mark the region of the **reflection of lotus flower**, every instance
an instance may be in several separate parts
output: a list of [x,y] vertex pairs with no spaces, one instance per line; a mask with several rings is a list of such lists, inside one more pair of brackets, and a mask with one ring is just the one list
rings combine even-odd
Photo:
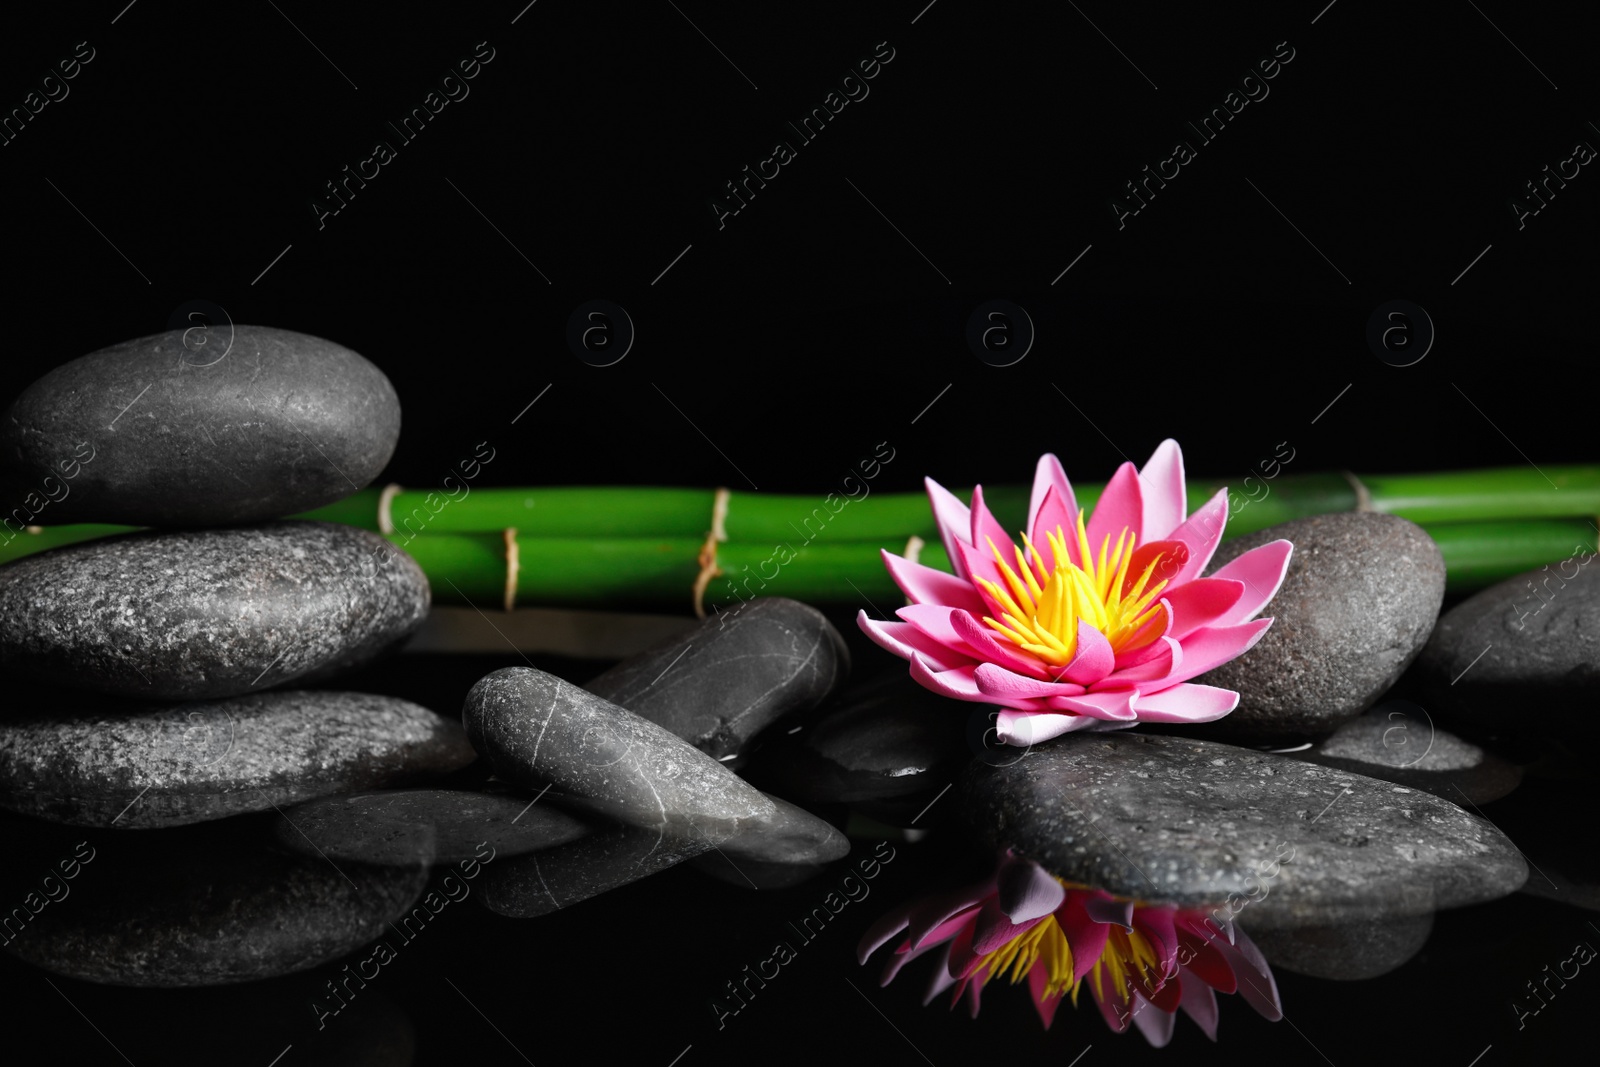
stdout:
[[1236,708],[1238,693],[1187,681],[1248,651],[1273,620],[1254,618],[1279,589],[1293,546],[1282,539],[1246,552],[1210,577],[1200,577],[1220,541],[1228,512],[1225,489],[1188,517],[1182,457],[1175,440],[1160,444],[1142,471],[1126,462],[1108,483],[1086,524],[1058,459],[1048,453],[1038,461],[1023,547],[1017,548],[983,503],[981,487],[975,490],[970,509],[930,478],[926,483],[954,575],[883,553],[887,568],[912,603],[896,612],[903,622],[877,622],[861,613],[858,624],[879,645],[910,661],[912,676],[923,686],[956,699],[999,705],[998,736],[1009,744],[1029,744],[1084,727],[1116,729],[1141,721],[1200,722],[1217,719]]
[[908,961],[941,946],[940,961],[923,1003],[951,988],[951,1007],[965,994],[975,1017],[985,983],[1008,972],[1012,985],[1026,978],[1036,1007],[1047,1029],[1062,998],[1070,995],[1074,1006],[1084,978],[1108,1025],[1120,1034],[1131,1019],[1153,1046],[1167,1044],[1180,1006],[1215,1041],[1218,1012],[1215,992],[1238,993],[1263,1016],[1274,1021],[1283,1015],[1272,973],[1258,949],[1234,923],[1209,923],[1203,911],[1120,902],[1105,892],[1068,886],[1036,866],[1007,852],[994,875],[979,885],[915,901],[886,915],[865,932],[858,949],[860,962],[904,930],[906,935],[887,965],[881,983],[886,985]]

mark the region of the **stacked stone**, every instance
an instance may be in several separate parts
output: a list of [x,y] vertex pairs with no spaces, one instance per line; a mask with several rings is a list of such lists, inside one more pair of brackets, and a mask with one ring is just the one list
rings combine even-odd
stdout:
[[[17,908],[5,915],[8,951],[59,973],[121,985],[200,985],[247,980],[318,965],[369,940],[422,893],[431,856],[413,856],[405,867],[335,866],[272,848],[268,834],[248,832],[250,814],[326,796],[429,780],[462,768],[475,758],[459,725],[416,704],[386,696],[296,687],[370,660],[404,642],[423,622],[431,602],[426,578],[412,560],[377,535],[346,526],[279,519],[331,503],[369,483],[390,459],[400,430],[399,400],[384,373],[355,352],[325,340],[283,330],[240,326],[221,356],[188,348],[179,330],[122,343],[65,364],[29,386],[0,419],[0,454],[17,510],[51,523],[105,522],[148,527],[142,532],[63,547],[0,567],[0,664],[11,696],[0,719],[0,806],[24,815],[99,831],[81,835],[110,853],[167,856],[163,864],[103,862],[71,906]],[[232,818],[228,830],[180,826]]]

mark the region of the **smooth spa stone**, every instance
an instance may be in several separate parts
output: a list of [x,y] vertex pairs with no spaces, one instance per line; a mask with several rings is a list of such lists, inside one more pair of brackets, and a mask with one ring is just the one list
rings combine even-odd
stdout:
[[227,699],[163,706],[103,702],[81,710],[38,710],[0,721],[0,805],[15,811],[73,825],[124,828],[164,827],[213,820],[339,793],[427,781],[469,765],[476,757],[459,724],[418,705],[393,697],[334,691],[274,691]]
[[1433,927],[1433,913],[1384,921],[1367,921],[1340,925],[1310,926],[1294,929],[1252,931],[1252,938],[1273,968],[1330,980],[1364,980],[1390,973],[1416,956],[1424,946]]
[[1440,619],[1413,672],[1419,684],[1419,696],[1436,710],[1441,722],[1479,736],[1515,738],[1532,752],[1548,749],[1551,736],[1600,740],[1600,724],[1594,712],[1600,701],[1600,565],[1591,570],[1592,552],[1513,577],[1478,593],[1449,610]]
[[394,452],[400,428],[400,403],[391,382],[375,365],[346,347],[321,338],[273,327],[222,325],[201,334],[176,330],[122,342],[61,365],[25,388],[0,419],[0,460],[32,523],[113,523],[160,527],[205,526],[257,522],[313,509],[346,497],[377,477]]
[[1251,548],[1284,538],[1295,545],[1282,586],[1261,613],[1276,620],[1254,647],[1237,658],[1196,678],[1196,682],[1240,692],[1240,704],[1227,717],[1205,725],[1206,736],[1251,742],[1290,742],[1322,738],[1373,705],[1391,686],[1422,649],[1434,625],[1444,596],[1445,566],[1438,547],[1421,527],[1399,517],[1373,512],[1345,512],[1294,520],[1222,543],[1211,563],[1208,574]]
[[422,625],[430,606],[429,582],[415,561],[376,534],[345,525],[290,521],[225,529],[142,533],[70,545],[0,566],[0,667],[30,677],[141,700],[187,700],[230,696],[266,689],[330,668],[354,665],[399,645]]
[[1528,876],[1528,867],[1511,840],[1487,822],[1429,793],[1316,764],[1202,740],[1132,733],[1081,733],[1035,745],[1023,759],[999,768],[976,761],[963,776],[962,793],[972,825],[991,845],[1012,847],[1063,879],[1104,889],[1116,895],[1184,907],[1229,907],[1249,931],[1392,920],[1497,898],[1516,891]]
[[1522,768],[1437,726],[1428,710],[1410,700],[1388,700],[1343,725],[1331,736],[1305,750],[1282,754],[1417,788],[1462,805],[1485,804],[1511,793],[1522,780]]
[[382,865],[449,864],[481,856],[479,845],[487,843],[498,857],[552,849],[588,834],[589,826],[560,809],[514,792],[498,783],[488,783],[480,790],[422,788],[376,791],[326,797],[285,810],[275,827],[279,842],[287,847],[312,855],[322,854],[338,862],[346,859]]
[[552,849],[499,860],[485,868],[477,899],[485,909],[511,918],[533,918],[547,915],[652,875],[690,859],[709,853],[714,844],[703,836],[672,837],[650,830],[613,823],[571,843]]
[[850,668],[849,654],[841,636],[820,611],[795,600],[763,597],[740,605],[736,610],[714,614],[693,631],[670,639],[624,661],[585,684],[586,689],[669,730],[718,761],[735,762],[763,729],[820,704],[846,679]]
[[[107,852],[75,879],[71,897],[45,907],[5,949],[12,955],[55,974],[109,985],[171,988],[233,984],[304,971],[339,957],[379,937],[420,898],[430,873],[426,867],[401,868],[342,863],[336,868],[324,859],[282,853],[236,827],[187,827],[139,835],[138,848],[101,841]],[[190,830],[213,831],[197,837]]]
[[553,675],[527,667],[507,667],[486,675],[473,686],[464,701],[463,720],[471,743],[491,764],[499,778],[534,794],[549,788],[548,801],[654,832],[664,838],[703,839],[715,846],[746,831],[771,825],[781,816],[772,801],[709,756],[658,725]]
[[704,873],[738,886],[756,889],[779,889],[798,884],[823,872],[827,864],[845,857],[850,851],[850,840],[835,827],[793,804],[775,797],[770,798],[779,811],[774,823],[721,842],[716,851],[694,858],[693,865]]

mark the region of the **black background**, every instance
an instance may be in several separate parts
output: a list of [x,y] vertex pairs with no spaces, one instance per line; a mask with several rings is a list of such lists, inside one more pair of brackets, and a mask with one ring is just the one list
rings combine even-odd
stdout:
[[[1106,5],[585,3],[320,8],[298,2],[216,5],[115,1],[5,17],[0,108],[18,107],[39,77],[87,40],[95,57],[0,153],[9,327],[0,394],[10,396],[49,367],[117,341],[161,331],[186,300],[212,301],[231,318],[330,337],[386,370],[405,404],[402,442],[385,479],[426,487],[483,439],[498,449],[485,478],[504,485],[615,484],[714,486],[820,494],[881,441],[897,450],[875,490],[1027,481],[1039,452],[1056,451],[1074,479],[1096,481],[1174,436],[1194,476],[1240,477],[1287,440],[1297,470],[1376,472],[1581,461],[1592,454],[1594,183],[1588,166],[1520,229],[1508,202],[1581,139],[1597,145],[1592,26],[1568,7],[1489,4]],[[1110,1035],[1087,1002],[1041,1035],[1022,991],[991,990],[980,1020],[917,1005],[920,972],[881,992],[850,955],[860,929],[938,874],[938,856],[906,847],[873,889],[721,1032],[705,1002],[827,891],[825,881],[760,898],[681,868],[548,919],[516,923],[463,907],[383,974],[380,991],[414,1026],[420,1062],[568,1062],[581,1055],[651,1063],[798,1062],[967,1062],[990,1056],[1145,1056],[1140,1037]],[[1187,1021],[1164,1056],[1469,1063],[1546,1055],[1584,1031],[1588,975],[1519,1033],[1508,1004],[1527,980],[1595,934],[1581,911],[1520,897],[1443,916],[1424,955],[1389,977],[1352,985],[1279,975],[1290,1022],[1268,1024],[1228,997],[1215,1049]],[[305,1005],[319,978],[302,974],[238,990],[161,994],[55,981],[5,959],[7,1043],[48,1049],[55,1062],[254,1062],[310,1060],[348,1016],[316,1034]],[[720,228],[709,202],[825,96],[882,41],[894,56],[813,142]],[[1121,230],[1109,203],[1282,43],[1295,58]],[[1007,368],[983,363],[963,339],[971,309],[996,297],[1025,306],[1038,331],[1032,351]],[[1366,346],[1368,314],[1394,298],[1426,307],[1439,337],[1420,364],[1395,368]],[[626,307],[638,337],[621,363],[592,367],[567,348],[568,314],[596,297]],[[494,59],[409,145],[385,128],[485,40]],[[492,660],[396,667],[387,684],[445,712]],[[320,227],[310,203],[383,137],[397,157]],[[1572,849],[1592,848],[1592,830],[1576,821]]]

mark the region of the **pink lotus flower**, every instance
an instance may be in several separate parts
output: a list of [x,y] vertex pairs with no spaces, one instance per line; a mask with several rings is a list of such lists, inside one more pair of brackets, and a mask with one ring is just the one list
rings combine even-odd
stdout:
[[1180,446],[1170,439],[1161,444],[1141,471],[1126,462],[1108,483],[1087,523],[1057,457],[1046,453],[1038,462],[1022,549],[1015,545],[984,505],[981,487],[975,489],[970,509],[930,478],[926,484],[954,575],[883,552],[887,569],[912,603],[896,612],[902,622],[878,622],[860,613],[858,624],[877,644],[910,662],[911,675],[923,686],[956,699],[1000,706],[996,733],[1007,744],[1028,745],[1077,729],[1118,729],[1143,721],[1200,722],[1218,719],[1238,706],[1238,692],[1188,681],[1251,649],[1273,620],[1256,616],[1280,587],[1293,548],[1280,539],[1245,553],[1208,577],[1201,577],[1223,535],[1228,506],[1224,489],[1188,517]]
[[1070,886],[1009,851],[1003,854],[995,874],[976,886],[915,901],[884,916],[865,933],[857,949],[860,963],[902,931],[907,933],[886,966],[880,984],[887,985],[906,963],[937,948],[942,950],[923,1003],[950,988],[952,1009],[965,993],[975,1018],[985,984],[1009,972],[1011,985],[1026,979],[1042,1023],[1049,1029],[1061,1000],[1070,996],[1075,1007],[1080,986],[1085,978],[1107,1024],[1120,1034],[1132,1020],[1152,1045],[1162,1047],[1170,1040],[1180,1007],[1215,1041],[1218,1015],[1216,992],[1238,993],[1263,1016],[1274,1021],[1283,1016],[1272,971],[1260,952],[1235,923],[1208,921],[1203,911],[1119,901],[1103,891]]

